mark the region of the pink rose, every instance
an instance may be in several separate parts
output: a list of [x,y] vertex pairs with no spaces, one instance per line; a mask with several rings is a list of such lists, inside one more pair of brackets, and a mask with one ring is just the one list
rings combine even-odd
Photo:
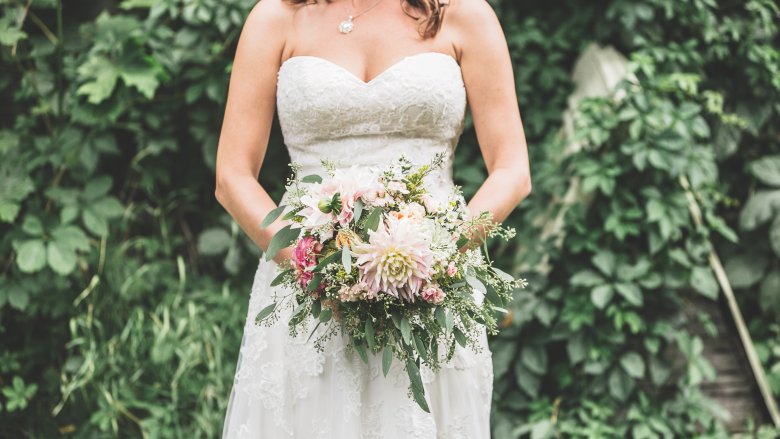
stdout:
[[421,297],[426,301],[438,305],[442,303],[446,295],[442,289],[437,285],[433,284],[429,284],[421,291]]
[[305,269],[317,264],[317,257],[323,246],[313,236],[307,236],[298,240],[294,249],[291,264],[297,275],[300,284],[304,290],[313,276],[312,272]]
[[454,261],[450,261],[447,267],[447,268],[446,272],[449,277],[454,277],[457,273],[457,269]]

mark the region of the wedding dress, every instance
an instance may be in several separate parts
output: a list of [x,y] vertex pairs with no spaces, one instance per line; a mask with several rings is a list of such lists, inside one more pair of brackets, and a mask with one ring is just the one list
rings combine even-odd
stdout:
[[[328,341],[323,352],[317,352],[304,330],[296,339],[288,334],[289,310],[271,327],[257,325],[254,320],[260,310],[272,302],[276,288],[269,285],[279,271],[275,262],[261,259],[254,278],[237,370],[224,425],[223,438],[281,439],[285,438],[328,439],[482,439],[490,437],[489,421],[493,380],[492,358],[483,329],[480,339],[481,353],[457,346],[454,359],[435,374],[424,366],[421,371],[430,413],[423,411],[408,394],[409,380],[400,363],[395,360],[386,378],[381,371],[381,353],[370,357],[366,365],[355,352],[345,353],[346,340],[337,336]],[[430,176],[427,189],[444,197],[452,187],[452,155],[464,126],[466,95],[460,67],[452,56],[438,52],[424,52],[402,58],[367,83],[340,65],[316,56],[292,56],[278,69],[277,109],[284,140],[293,162],[301,166],[301,175],[322,174],[321,160],[326,159],[338,166],[383,166],[403,154],[415,163],[427,164],[436,153],[446,153],[445,166]]]

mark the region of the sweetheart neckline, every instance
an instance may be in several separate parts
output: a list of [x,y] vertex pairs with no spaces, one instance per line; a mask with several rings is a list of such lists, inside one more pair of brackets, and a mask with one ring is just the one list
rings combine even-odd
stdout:
[[370,86],[390,72],[397,68],[405,62],[411,59],[427,55],[439,55],[450,59],[457,67],[459,71],[462,71],[461,67],[457,60],[452,55],[436,51],[426,51],[404,56],[383,70],[371,79],[366,81],[359,77],[355,73],[343,66],[326,58],[314,55],[296,55],[289,57],[282,62],[279,68],[278,74],[280,74],[287,64],[297,58],[318,60],[335,67],[344,72],[356,81],[364,86]]

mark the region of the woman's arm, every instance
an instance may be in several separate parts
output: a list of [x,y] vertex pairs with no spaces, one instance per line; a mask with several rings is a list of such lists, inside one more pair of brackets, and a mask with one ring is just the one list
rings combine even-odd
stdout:
[[[285,224],[279,220],[264,230],[259,225],[276,204],[258,182],[259,174],[267,148],[275,107],[276,83],[287,31],[293,16],[291,9],[280,0],[265,0],[259,2],[250,13],[240,36],[231,75],[225,115],[219,141],[216,164],[216,198],[254,242],[264,250],[268,247],[271,237]],[[289,259],[290,250],[286,249],[275,256],[277,263]]]
[[452,38],[459,56],[470,109],[472,114],[479,144],[488,172],[488,177],[468,204],[471,212],[475,214],[482,211],[492,212],[494,222],[502,222],[520,202],[528,196],[531,190],[531,181],[526,141],[517,100],[512,64],[506,40],[497,17],[490,5],[484,0],[458,0],[451,2],[445,20],[449,20]]

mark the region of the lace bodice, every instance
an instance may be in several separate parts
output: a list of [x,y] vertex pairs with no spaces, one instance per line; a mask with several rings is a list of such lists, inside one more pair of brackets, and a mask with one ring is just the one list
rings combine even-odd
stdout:
[[434,177],[439,179],[438,183],[451,182],[452,158],[456,145],[463,130],[466,107],[466,95],[459,65],[452,56],[438,52],[424,52],[406,56],[366,83],[344,67],[323,58],[312,56],[294,56],[284,61],[278,72],[277,95],[277,110],[282,131],[292,162],[299,165],[308,173],[320,170],[320,161],[327,158],[338,166],[365,165],[380,165],[396,159],[402,153],[417,164],[425,164],[438,152],[446,153],[445,167]]

